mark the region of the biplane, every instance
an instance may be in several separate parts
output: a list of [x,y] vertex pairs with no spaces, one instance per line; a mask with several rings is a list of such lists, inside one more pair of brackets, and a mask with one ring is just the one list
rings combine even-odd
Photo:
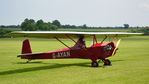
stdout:
[[[24,40],[22,46],[22,51],[20,55],[17,56],[21,58],[21,59],[25,59],[29,60],[26,62],[30,62],[31,60],[40,59],[54,59],[71,58],[72,58],[91,59],[91,66],[93,67],[97,67],[99,66],[98,61],[102,60],[105,66],[109,66],[111,65],[111,61],[107,58],[115,55],[121,40],[119,37],[131,36],[136,35],[140,35],[143,33],[135,33],[117,32],[79,32],[61,31],[14,31],[13,33],[12,31],[12,36],[17,37],[15,36],[25,37],[29,37],[46,38],[54,38],[65,46],[67,47],[59,50],[45,52],[37,53],[32,53],[32,51],[29,40],[27,39]],[[69,46],[65,43],[63,42],[61,38],[66,38],[71,40],[74,44],[73,46]],[[92,38],[92,45],[91,45],[88,47],[87,48],[86,43],[85,38]],[[99,41],[96,39],[99,38],[103,36],[103,40]],[[108,39],[106,38],[110,38],[110,40],[108,42],[104,40]],[[76,39],[77,37],[77,41]]]

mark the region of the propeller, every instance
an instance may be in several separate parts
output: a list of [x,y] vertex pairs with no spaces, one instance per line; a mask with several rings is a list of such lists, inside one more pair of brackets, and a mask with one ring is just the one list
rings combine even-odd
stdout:
[[114,50],[113,49],[112,57],[114,55],[120,43],[121,39],[119,39],[116,44],[116,46]]

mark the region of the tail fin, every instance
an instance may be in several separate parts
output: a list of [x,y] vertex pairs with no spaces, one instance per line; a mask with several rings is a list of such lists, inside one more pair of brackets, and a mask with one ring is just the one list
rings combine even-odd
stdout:
[[32,53],[32,52],[29,41],[28,39],[27,39],[23,41],[22,48],[22,54],[31,53]]

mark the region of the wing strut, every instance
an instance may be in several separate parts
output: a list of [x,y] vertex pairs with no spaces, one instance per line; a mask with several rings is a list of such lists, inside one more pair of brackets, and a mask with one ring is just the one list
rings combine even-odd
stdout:
[[75,43],[78,43],[76,41],[66,34],[64,35]]
[[93,35],[93,44],[94,46],[96,42],[97,44],[97,40],[96,35]]
[[[85,43],[83,43],[83,44],[78,43],[79,39],[77,42],[76,41],[66,34],[64,35],[75,43],[74,47],[75,46],[78,45],[78,47],[82,49],[87,48],[86,47]],[[97,42],[96,37],[94,35],[94,38],[97,44]],[[81,43],[82,43],[83,38],[82,40],[81,39],[81,37],[79,38],[81,41]],[[80,46],[85,45],[82,47]],[[84,36],[82,36],[83,37],[84,39]],[[85,48],[83,48],[83,47],[84,47]]]
[[59,39],[57,37],[53,37],[60,42],[68,48],[71,49],[71,48]]
[[107,36],[106,34],[105,38],[101,41],[102,44],[104,40],[105,42],[105,40],[107,37]]

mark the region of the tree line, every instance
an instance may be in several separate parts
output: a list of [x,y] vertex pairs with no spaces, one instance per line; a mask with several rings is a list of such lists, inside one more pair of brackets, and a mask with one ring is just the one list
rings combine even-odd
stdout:
[[78,26],[74,25],[66,24],[65,25],[61,24],[59,20],[54,20],[51,22],[45,22],[41,19],[36,21],[34,19],[30,19],[26,18],[20,25],[10,25],[6,26],[4,25],[0,25],[0,28],[19,28],[24,31],[46,31],[57,30],[59,28],[63,28],[68,29],[66,28],[71,29],[75,29],[79,28],[83,29],[96,28],[106,28],[110,29],[109,28],[113,29],[116,28],[114,29],[119,28],[125,28],[125,29],[129,28],[129,24],[123,24],[123,26],[121,27],[90,27],[85,24]]
[[28,19],[26,18],[21,24],[21,26],[20,26],[22,30],[27,31],[37,31],[35,30],[39,31],[37,30],[41,31],[45,31],[56,30],[59,28],[85,28],[83,29],[88,28],[90,28],[85,24],[81,25],[81,26],[72,25],[66,24],[68,25],[62,25],[59,20],[55,20],[51,22],[45,22],[41,19],[37,21],[36,21],[32,19]]
[[38,31],[36,30],[40,31],[44,31],[49,30],[50,31],[51,30],[55,30],[61,26],[60,22],[57,20],[55,20],[51,22],[45,22],[41,19],[37,21],[36,21],[32,19],[28,19],[26,18],[21,24],[20,26],[23,31]]
[[115,27],[90,27],[85,24],[78,26],[74,25],[66,24],[65,25],[61,24],[59,20],[54,20],[51,22],[45,22],[41,19],[36,21],[34,19],[30,19],[26,18],[21,24],[17,25],[0,25],[0,37],[6,37],[3,35],[7,35],[6,34],[11,32],[12,31],[18,30],[29,31],[49,31],[56,30],[60,28],[65,29],[129,29],[127,28],[133,29],[129,32],[142,32],[146,34],[149,34],[149,27],[130,27],[129,24],[123,24],[123,26]]

